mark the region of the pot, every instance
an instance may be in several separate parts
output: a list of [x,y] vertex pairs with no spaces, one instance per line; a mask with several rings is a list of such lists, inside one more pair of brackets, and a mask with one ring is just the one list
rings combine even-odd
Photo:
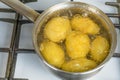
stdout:
[[[55,5],[51,7],[46,10],[41,14],[40,14],[34,10],[26,6],[18,0],[0,0],[1,1],[11,7],[18,12],[26,17],[33,22],[34,22],[34,26],[35,25],[33,29],[33,42],[35,50],[38,55],[43,63],[48,69],[50,71],[54,74],[61,78],[65,80],[82,80],[87,79],[94,75],[102,69],[105,64],[109,61],[113,54],[115,50],[116,46],[116,32],[114,26],[109,18],[99,9],[94,6],[85,3],[79,2],[66,2]],[[67,72],[56,68],[47,63],[41,54],[39,50],[39,43],[42,39],[42,34],[41,32],[48,20],[51,19],[51,18],[59,15],[60,16],[65,16],[63,15],[72,16],[73,14],[77,14],[78,13],[82,14],[81,13],[85,15],[90,15],[91,17],[96,19],[96,21],[100,22],[104,27],[106,29],[110,39],[110,51],[108,55],[104,61],[94,69],[90,70],[91,71],[81,72],[74,73],[70,72]]]

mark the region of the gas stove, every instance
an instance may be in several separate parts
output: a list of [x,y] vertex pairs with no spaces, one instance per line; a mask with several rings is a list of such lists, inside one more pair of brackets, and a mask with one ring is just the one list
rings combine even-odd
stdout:
[[[32,42],[32,30],[33,26],[34,26],[32,22],[28,20],[23,16],[17,13],[9,7],[4,4],[0,2],[0,80],[61,80],[61,79],[55,76],[48,71],[40,60],[40,59],[36,53],[35,54],[34,48]],[[117,46],[115,52],[113,56],[110,60],[100,72],[94,76],[89,79],[90,80],[120,80],[120,11],[120,0],[36,0],[33,2],[34,0],[20,0],[30,7],[34,9],[40,13],[42,12],[49,7],[55,4],[68,1],[78,1],[83,2],[94,5],[95,6],[102,10],[102,11],[106,13],[106,14],[112,21],[116,28],[117,36]]]

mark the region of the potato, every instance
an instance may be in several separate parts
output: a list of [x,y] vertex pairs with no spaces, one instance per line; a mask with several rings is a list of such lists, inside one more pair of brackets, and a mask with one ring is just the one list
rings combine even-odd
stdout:
[[93,23],[93,19],[92,21],[91,19],[87,17],[83,17],[78,14],[76,14],[76,16],[75,14],[71,20],[72,29],[81,31],[81,32],[93,35],[96,34],[98,34],[100,30],[99,26],[94,22]]
[[95,37],[97,38],[92,42],[90,54],[92,59],[96,60],[94,61],[100,62],[104,60],[108,54],[109,50],[109,44],[107,40],[103,37],[101,36],[97,36],[99,37]]
[[43,41],[40,46],[40,50],[43,56],[48,63],[58,68],[60,68],[63,63],[64,63],[65,59],[65,57],[63,49],[57,44],[53,42],[49,41]]
[[96,67],[97,65],[94,61],[86,59],[87,58],[82,58],[78,59],[72,60],[68,62],[65,62],[62,66],[62,70],[68,71],[71,72],[82,72],[90,70]]
[[66,50],[68,54],[71,59],[74,59],[82,57],[86,57],[86,56],[88,53],[90,49],[90,40],[88,36],[88,35],[85,34],[78,31],[72,31],[66,38],[65,44],[66,46]]
[[70,22],[68,18],[66,17],[55,17],[53,18],[49,21],[48,22],[45,27],[44,32],[45,36],[50,40],[54,42],[59,42],[63,41],[68,33],[70,32],[71,28]]

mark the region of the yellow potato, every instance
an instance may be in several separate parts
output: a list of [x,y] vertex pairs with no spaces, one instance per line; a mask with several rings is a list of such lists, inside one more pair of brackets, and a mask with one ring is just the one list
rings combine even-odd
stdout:
[[59,42],[63,41],[68,33],[70,32],[71,28],[69,19],[66,17],[57,17],[53,18],[49,21],[48,22],[45,27],[44,33],[46,37],[50,40],[54,42]]
[[62,67],[61,66],[64,62],[65,61],[65,57],[63,49],[57,44],[53,42],[49,41],[43,41],[40,46],[40,51],[41,51],[43,56],[48,63],[58,68]]
[[91,54],[91,58],[98,62],[100,62],[104,60],[108,54],[109,50],[109,43],[108,42],[104,37],[98,36],[99,37],[95,37],[97,38],[92,42],[90,56]]
[[82,72],[90,70],[96,67],[97,65],[94,61],[86,59],[87,58],[82,58],[78,59],[72,60],[68,62],[66,62],[62,65],[62,69],[66,71],[73,72]]
[[82,57],[86,57],[86,56],[88,53],[90,49],[90,41],[89,37],[85,34],[78,31],[72,31],[66,38],[66,39],[65,43],[67,52],[70,58],[74,59]]
[[93,23],[93,19],[92,21],[91,19],[87,17],[83,17],[78,14],[76,14],[76,16],[75,14],[71,20],[72,29],[81,31],[81,32],[93,35],[96,34],[98,34],[100,30],[99,26],[94,22]]

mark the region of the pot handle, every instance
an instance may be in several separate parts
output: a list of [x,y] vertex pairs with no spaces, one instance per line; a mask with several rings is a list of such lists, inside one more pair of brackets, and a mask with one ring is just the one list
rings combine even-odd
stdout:
[[33,22],[35,22],[39,15],[39,13],[25,5],[23,3],[18,0],[0,0],[2,2],[11,7],[18,12],[23,15],[27,18]]

